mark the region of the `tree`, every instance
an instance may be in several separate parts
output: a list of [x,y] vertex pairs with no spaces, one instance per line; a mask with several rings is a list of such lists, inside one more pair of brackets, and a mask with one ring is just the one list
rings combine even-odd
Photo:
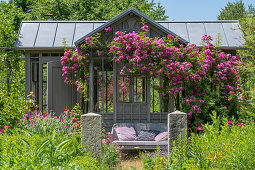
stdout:
[[27,12],[29,16],[29,19],[34,20],[46,20],[45,14],[53,14],[55,15],[54,19],[57,20],[109,20],[120,13],[129,8],[133,7],[139,10],[155,20],[163,20],[167,19],[163,6],[159,3],[154,3],[154,0],[149,1],[147,0],[96,0],[98,1],[92,0],[39,0],[31,2],[31,0],[14,0],[15,4],[23,9],[23,11]]
[[245,16],[246,12],[245,6],[243,2],[242,1],[242,0],[238,1],[231,3],[233,2],[228,2],[226,6],[222,9],[221,9],[220,13],[217,18],[219,19],[217,20],[237,20]]
[[25,16],[19,8],[15,7],[14,3],[10,2],[8,3],[4,2],[0,2],[0,48],[1,46],[0,55],[0,85],[1,89],[0,94],[0,128],[1,128],[7,125],[13,127],[17,123],[18,119],[23,112],[23,108],[25,99],[24,92],[24,62],[19,60],[18,56],[22,55],[22,52],[16,51],[12,49],[15,43],[16,38],[19,27],[21,21]]
[[1,2],[0,7],[0,20],[2,21],[0,24],[0,47],[2,48],[0,52],[2,65],[1,69],[5,70],[6,74],[6,85],[8,95],[10,92],[11,84],[11,80],[13,69],[18,69],[18,64],[17,51],[12,50],[13,45],[14,46],[17,35],[17,31],[19,27],[20,23],[23,18],[23,15],[19,9],[15,7],[13,3],[9,3]]

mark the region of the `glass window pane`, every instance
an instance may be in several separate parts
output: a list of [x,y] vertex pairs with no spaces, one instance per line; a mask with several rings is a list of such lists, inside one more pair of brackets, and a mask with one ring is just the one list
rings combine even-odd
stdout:
[[150,108],[150,112],[160,112],[160,98],[159,91],[156,89],[159,89],[154,87],[159,87],[159,78],[154,78],[154,80],[153,78],[151,82],[150,80],[150,93],[151,95],[150,106],[151,104]]
[[128,102],[130,101],[129,94],[130,96],[129,90],[129,86],[126,86],[124,89],[122,85],[124,80],[124,77],[118,76],[117,84],[118,86],[117,85],[118,93],[118,101],[121,102]]
[[134,87],[133,85],[134,89],[133,91],[134,93],[134,102],[145,102],[146,96],[145,98],[146,90],[146,82],[145,78],[141,77],[134,77]]

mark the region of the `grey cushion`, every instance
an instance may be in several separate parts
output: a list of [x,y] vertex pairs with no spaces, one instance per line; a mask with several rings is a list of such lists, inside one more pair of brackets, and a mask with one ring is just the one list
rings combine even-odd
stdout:
[[135,141],[153,141],[155,137],[159,132],[160,131],[152,130],[141,130],[135,139]]

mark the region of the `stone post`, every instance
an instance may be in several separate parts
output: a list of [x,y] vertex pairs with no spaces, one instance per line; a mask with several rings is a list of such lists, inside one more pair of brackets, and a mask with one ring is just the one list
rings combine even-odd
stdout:
[[187,132],[187,114],[179,111],[174,111],[176,112],[169,113],[168,116],[168,152],[170,152],[174,142],[174,140],[177,144],[180,133],[183,136],[185,132],[186,130]]
[[93,113],[89,113],[87,114],[83,114],[81,117],[81,144],[85,151],[90,151],[94,156],[99,157],[101,156],[102,152],[102,116],[98,114]]

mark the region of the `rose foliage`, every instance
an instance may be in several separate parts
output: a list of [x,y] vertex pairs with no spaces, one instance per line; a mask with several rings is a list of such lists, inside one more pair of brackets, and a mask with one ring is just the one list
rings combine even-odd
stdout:
[[[192,117],[198,117],[204,120],[209,117],[207,113],[215,110],[220,113],[230,116],[236,114],[240,107],[240,96],[241,90],[239,89],[240,79],[239,73],[243,65],[237,56],[232,56],[216,49],[212,43],[211,36],[205,35],[202,37],[203,43],[203,48],[199,48],[194,44],[185,45],[180,43],[177,38],[171,35],[161,38],[150,38],[146,36],[149,29],[145,24],[140,33],[132,32],[131,33],[119,32],[115,33],[116,37],[109,43],[102,44],[102,40],[100,35],[86,38],[83,44],[79,46],[73,51],[67,50],[62,58],[63,72],[67,83],[72,83],[78,86],[77,91],[85,90],[89,75],[89,64],[91,60],[91,56],[95,55],[100,56],[101,54],[100,50],[109,50],[108,55],[113,55],[113,61],[123,66],[120,73],[125,77],[122,86],[125,89],[131,82],[133,76],[141,75],[149,80],[156,78],[161,79],[160,84],[153,86],[163,96],[167,97],[174,96],[180,104],[179,109],[188,113]],[[106,28],[104,33],[107,34],[113,29]]]

